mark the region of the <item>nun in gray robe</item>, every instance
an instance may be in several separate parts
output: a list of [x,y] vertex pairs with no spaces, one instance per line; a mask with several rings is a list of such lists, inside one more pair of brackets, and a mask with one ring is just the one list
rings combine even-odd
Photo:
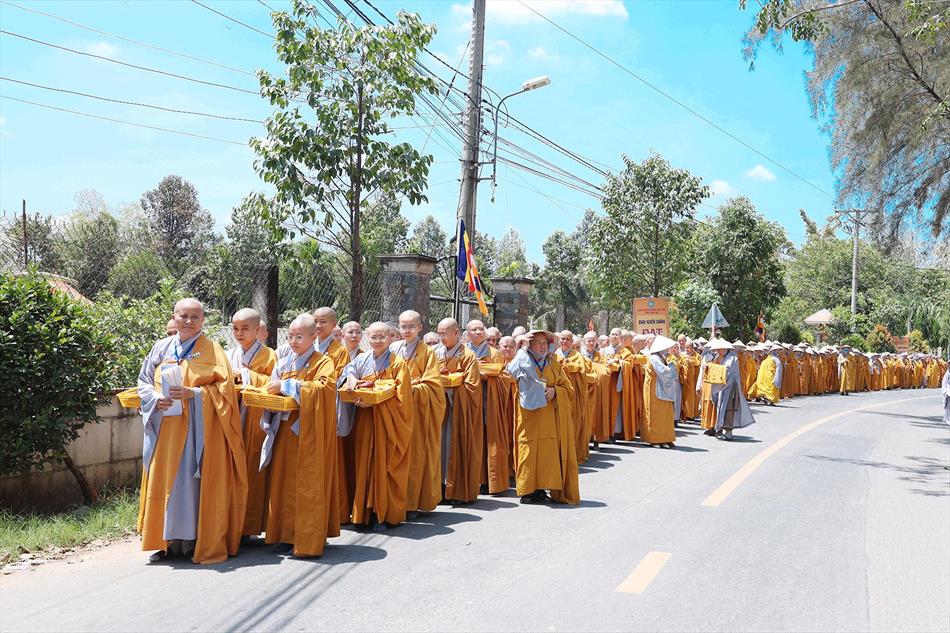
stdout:
[[738,428],[743,428],[755,423],[754,417],[742,391],[738,355],[731,350],[726,353],[722,363],[726,370],[726,381],[716,395],[715,400],[717,410],[716,431],[717,435],[721,432],[726,440],[732,439],[732,430]]

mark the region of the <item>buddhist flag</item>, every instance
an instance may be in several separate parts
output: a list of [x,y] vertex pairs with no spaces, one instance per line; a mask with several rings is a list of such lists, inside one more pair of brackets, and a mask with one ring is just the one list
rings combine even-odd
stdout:
[[593,319],[591,318],[588,323],[588,331],[596,331],[596,327]]
[[483,316],[487,316],[489,312],[482,296],[483,290],[481,279],[477,269],[472,246],[463,221],[460,218],[458,232],[457,277],[467,284],[469,291],[473,293],[478,303],[479,309]]
[[757,326],[755,331],[758,337],[760,343],[766,341],[766,326],[764,320],[764,316],[761,311],[758,317]]

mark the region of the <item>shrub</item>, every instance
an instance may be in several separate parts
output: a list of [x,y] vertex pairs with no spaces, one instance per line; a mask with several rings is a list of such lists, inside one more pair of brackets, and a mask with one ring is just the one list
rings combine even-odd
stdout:
[[913,353],[923,353],[925,354],[930,352],[930,346],[920,330],[915,329],[909,333],[908,352]]
[[[0,475],[20,473],[47,462],[63,460],[84,484],[65,452],[65,448],[85,424],[97,420],[96,407],[107,401],[111,343],[106,333],[87,308],[61,292],[53,290],[45,278],[32,271],[22,276],[5,274],[0,277],[0,374],[4,377],[0,394]],[[91,496],[84,486],[84,496]]]
[[146,299],[132,299],[116,297],[108,293],[101,293],[97,298],[96,303],[91,309],[104,333],[112,340],[110,362],[107,381],[109,389],[127,388],[135,385],[143,360],[157,340],[164,337],[166,324],[171,317],[173,304],[177,297],[167,297],[160,293]]
[[780,342],[787,343],[796,344],[801,341],[801,330],[795,325],[788,323],[783,323],[777,328],[771,338]]
[[880,353],[887,352],[896,352],[891,333],[883,324],[878,323],[873,328],[866,338],[867,351]]
[[867,344],[864,338],[857,334],[850,334],[841,338],[839,345],[850,345],[855,350],[863,352],[867,350]]

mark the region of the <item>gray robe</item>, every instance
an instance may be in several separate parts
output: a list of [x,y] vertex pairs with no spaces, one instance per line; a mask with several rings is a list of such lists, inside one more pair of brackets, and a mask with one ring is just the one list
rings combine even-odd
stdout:
[[[377,358],[372,351],[360,354],[345,366],[337,382],[338,391],[345,384],[348,377],[352,376],[359,380],[378,373],[389,367],[392,355],[391,350],[387,350]],[[342,402],[337,393],[337,437],[348,437],[354,425],[357,408],[355,404]]]
[[[284,372],[291,371],[298,371],[308,364],[315,350],[311,349],[306,353],[300,356],[292,352],[278,360],[272,373],[271,378],[272,382],[281,381],[281,395],[292,397],[300,404],[300,387],[301,381],[296,379],[280,379]],[[265,410],[261,417],[260,424],[265,436],[262,446],[259,470],[263,470],[270,462],[281,422],[288,420],[291,412],[282,412]],[[291,427],[293,433],[299,436],[299,426],[300,422],[299,417]]]
[[944,406],[944,424],[950,424],[950,366],[949,366],[943,377],[942,382],[942,391]]
[[[452,424],[455,390],[451,388],[444,388],[446,406],[443,421],[441,443],[441,452],[442,482],[446,483],[447,469],[452,443]],[[442,342],[434,348],[436,356],[440,361],[449,358],[453,358],[461,355],[464,345],[460,338],[454,347],[448,349]]]
[[[196,540],[199,509],[201,465],[204,443],[204,420],[201,390],[195,390],[195,397],[182,403],[189,411],[189,421],[186,441],[165,510],[163,540]],[[147,474],[159,438],[164,413],[156,408],[162,393],[155,390],[155,372],[163,362],[176,360],[176,352],[183,355],[182,360],[194,357],[193,348],[189,350],[189,345],[200,337],[200,333],[194,337],[183,342],[176,335],[162,339],[155,344],[143,362],[138,379],[137,390],[140,397],[144,436],[143,441],[143,468]]]
[[726,370],[726,381],[714,399],[717,409],[716,431],[743,428],[755,423],[755,419],[742,391],[738,355],[733,351],[729,351],[722,362]]

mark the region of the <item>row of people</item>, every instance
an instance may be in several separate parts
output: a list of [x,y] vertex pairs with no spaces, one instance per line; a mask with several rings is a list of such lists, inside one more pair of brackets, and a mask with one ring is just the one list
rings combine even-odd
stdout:
[[[298,316],[290,325],[287,345],[268,349],[261,315],[250,308],[237,311],[230,322],[236,346],[227,352],[202,333],[204,309],[196,299],[177,302],[168,337],[158,341],[144,361],[138,383],[145,433],[139,526],[144,550],[155,550],[152,561],[179,554],[201,563],[218,562],[237,552],[242,540],[260,535],[278,551],[316,557],[347,522],[381,531],[434,509],[440,502],[471,503],[481,494],[500,494],[514,486],[523,503],[579,503],[578,467],[601,442],[634,441],[674,448],[676,422],[699,418],[709,434],[731,440],[732,431],[755,422],[745,396],[768,377],[769,358],[782,357],[718,339],[709,342],[636,335],[618,328],[607,334],[515,330],[509,337],[475,319],[463,329],[452,319],[441,320],[436,331],[423,335],[419,313],[404,312],[395,323],[374,323],[364,330],[356,321],[338,326],[336,313],[328,307]],[[292,410],[272,410],[244,404],[240,389],[256,389],[294,399]],[[341,398],[341,393],[378,386],[389,385],[386,398]]]

